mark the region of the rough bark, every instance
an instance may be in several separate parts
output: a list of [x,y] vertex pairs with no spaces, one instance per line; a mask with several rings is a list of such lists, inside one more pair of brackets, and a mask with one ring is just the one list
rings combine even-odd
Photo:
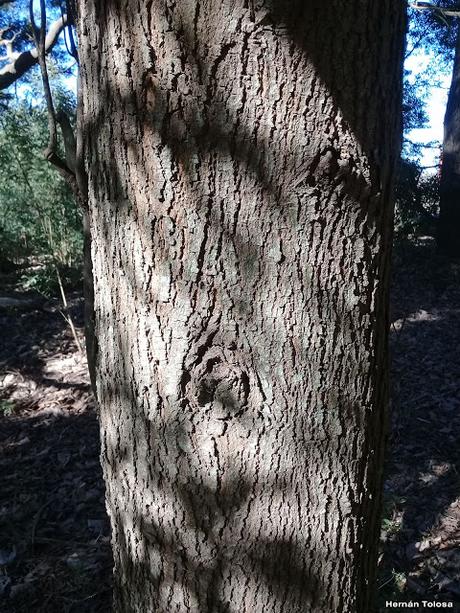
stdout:
[[448,95],[448,99],[444,122],[444,134],[442,158],[440,192],[440,212],[438,230],[438,246],[440,251],[448,256],[458,258],[460,257],[460,27],[457,34],[452,80]]
[[113,535],[116,610],[122,612],[333,612],[370,613],[372,605],[387,394],[387,279],[391,237],[393,169],[399,146],[404,2],[391,0],[314,1],[172,0],[133,1],[83,0],[79,6],[79,31],[82,72],[82,125],[87,172],[95,290],[97,395],[101,411],[102,456]]

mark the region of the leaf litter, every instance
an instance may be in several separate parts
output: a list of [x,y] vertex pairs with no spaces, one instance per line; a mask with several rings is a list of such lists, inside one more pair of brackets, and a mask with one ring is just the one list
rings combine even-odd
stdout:
[[[0,609],[1,613],[63,613],[110,612],[112,563],[109,526],[104,504],[104,488],[99,461],[99,436],[96,412],[90,390],[86,364],[62,318],[57,304],[9,291],[0,299],[0,324],[5,333],[0,352]],[[392,423],[385,470],[384,503],[381,539],[379,590],[380,611],[385,611],[385,598],[400,600],[421,599],[460,602],[460,267],[437,256],[432,241],[424,239],[395,249],[390,334],[392,388]],[[75,292],[68,302],[83,341],[82,297]]]

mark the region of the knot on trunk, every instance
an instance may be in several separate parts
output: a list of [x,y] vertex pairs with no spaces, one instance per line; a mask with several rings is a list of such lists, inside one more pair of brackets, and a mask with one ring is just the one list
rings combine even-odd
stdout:
[[203,407],[212,412],[214,417],[220,419],[228,419],[239,416],[248,408],[250,391],[250,380],[245,368],[239,363],[238,358],[232,351],[214,347],[204,356],[200,363],[196,365],[191,374],[191,380],[188,387],[187,395],[192,405]]

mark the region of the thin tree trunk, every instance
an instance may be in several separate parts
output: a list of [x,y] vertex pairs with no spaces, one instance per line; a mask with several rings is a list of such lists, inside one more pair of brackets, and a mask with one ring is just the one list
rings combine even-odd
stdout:
[[460,257],[460,27],[457,34],[454,63],[451,86],[449,90],[447,106],[444,121],[444,136],[442,158],[440,192],[440,212],[438,232],[438,246],[440,251],[448,256],[456,258]]
[[116,610],[120,612],[370,613],[373,599],[387,396],[387,297],[392,218],[391,197],[394,165],[399,146],[404,7],[403,1],[323,1],[165,0],[123,2],[84,0],[79,5],[83,139],[86,157],[95,288],[97,396],[101,411],[102,456],[113,535]]

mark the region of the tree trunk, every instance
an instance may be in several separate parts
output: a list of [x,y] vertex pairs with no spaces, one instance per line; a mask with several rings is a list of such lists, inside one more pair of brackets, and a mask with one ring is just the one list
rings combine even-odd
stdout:
[[83,134],[89,183],[89,202],[95,289],[97,396],[101,411],[102,456],[113,535],[116,610],[120,612],[368,613],[372,610],[387,395],[387,297],[392,218],[391,190],[400,137],[400,110],[404,9],[403,1],[237,0],[158,0],[126,2],[82,0],[79,9]]
[[450,257],[459,258],[460,254],[460,27],[457,33],[454,64],[451,85],[449,90],[447,106],[444,121],[444,139],[443,143],[440,190],[440,212],[438,230],[438,247],[441,252]]

